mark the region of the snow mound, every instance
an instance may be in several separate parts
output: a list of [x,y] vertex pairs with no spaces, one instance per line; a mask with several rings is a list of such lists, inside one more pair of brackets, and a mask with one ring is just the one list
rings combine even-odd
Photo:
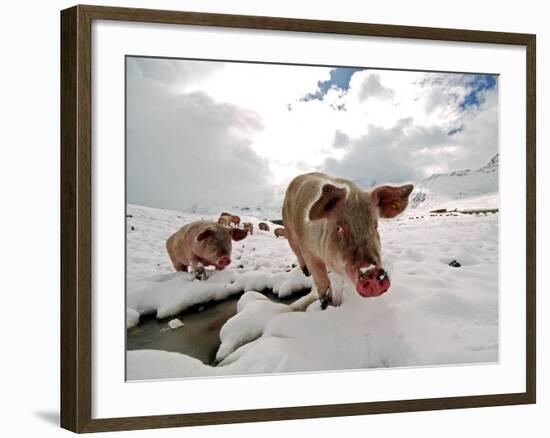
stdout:
[[221,344],[215,359],[219,362],[223,361],[227,356],[241,346],[254,340],[260,337],[263,333],[266,322],[275,315],[293,311],[290,307],[284,304],[274,303],[262,294],[254,291],[250,291],[243,295],[239,301],[237,307],[238,314],[227,321],[220,331]]
[[295,292],[311,287],[311,279],[305,277],[297,267],[293,271],[286,273],[271,274],[263,272],[250,271],[241,273],[229,270],[222,272],[213,272],[208,279],[204,281],[195,279],[193,273],[176,273],[168,279],[163,278],[159,281],[149,281],[147,286],[129,293],[127,297],[127,307],[141,315],[155,313],[157,318],[162,319],[179,313],[192,306],[212,301],[220,301],[232,295],[245,291],[271,289],[278,296],[288,296]]
[[127,328],[131,328],[134,327],[139,324],[139,321],[140,315],[137,311],[133,310],[135,309],[127,308],[127,312],[126,321]]
[[179,320],[178,318],[174,318],[168,322],[168,325],[170,329],[175,330],[184,326],[184,323]]

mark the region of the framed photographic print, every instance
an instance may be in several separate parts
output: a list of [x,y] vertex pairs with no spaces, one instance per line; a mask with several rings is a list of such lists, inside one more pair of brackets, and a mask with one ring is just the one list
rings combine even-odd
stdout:
[[535,385],[535,35],[281,18],[85,6],[76,6],[61,12],[61,258],[61,426],[77,432],[135,429],[535,403]]

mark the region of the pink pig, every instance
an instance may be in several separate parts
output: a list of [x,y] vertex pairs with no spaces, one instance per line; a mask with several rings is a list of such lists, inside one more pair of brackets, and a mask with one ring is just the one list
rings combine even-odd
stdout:
[[408,204],[408,198],[414,187],[410,184],[397,187],[381,186],[368,193],[351,181],[341,178],[332,178],[321,173],[311,173],[297,176],[287,188],[282,213],[287,239],[305,275],[312,275],[323,309],[332,301],[332,292],[327,268],[351,280],[360,296],[374,297],[385,293],[390,286],[390,279],[382,267],[380,236],[377,229],[379,217],[391,218],[402,212]]
[[199,221],[187,224],[167,239],[166,246],[169,256],[176,271],[186,271],[190,265],[196,273],[197,279],[206,279],[205,266],[213,265],[218,270],[224,270],[231,262],[232,239],[236,241],[244,239],[247,235],[247,230],[235,228],[229,229],[215,222]]
[[228,227],[232,224],[232,217],[229,215],[221,215],[218,220],[218,224],[224,225]]

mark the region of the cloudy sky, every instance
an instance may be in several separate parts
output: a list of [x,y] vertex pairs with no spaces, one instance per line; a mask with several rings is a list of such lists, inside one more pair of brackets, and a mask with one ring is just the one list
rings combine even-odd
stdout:
[[233,63],[129,57],[127,61],[127,194],[129,203],[182,210],[211,206],[280,206],[286,185],[293,177],[301,173],[319,171],[353,180],[368,189],[377,184],[418,181],[432,174],[467,168],[475,169],[484,166],[498,151],[498,78],[490,75],[448,74],[364,69]]

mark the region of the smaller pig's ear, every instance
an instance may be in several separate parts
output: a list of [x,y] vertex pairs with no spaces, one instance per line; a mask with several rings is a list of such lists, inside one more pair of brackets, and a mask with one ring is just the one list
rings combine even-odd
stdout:
[[238,241],[242,240],[247,237],[248,233],[248,230],[244,229],[236,228],[232,228],[230,231],[231,237],[233,240]]
[[323,185],[320,196],[310,209],[308,217],[311,221],[327,217],[332,213],[342,206],[346,198],[347,192],[345,188],[340,188],[328,183]]
[[398,187],[384,186],[378,187],[370,193],[371,200],[376,207],[378,208],[380,217],[385,218],[393,218],[404,210],[408,204],[408,198],[414,187],[412,184],[408,184]]
[[197,235],[196,240],[200,242],[201,241],[215,234],[215,232],[214,230],[210,228],[207,228],[205,229]]

